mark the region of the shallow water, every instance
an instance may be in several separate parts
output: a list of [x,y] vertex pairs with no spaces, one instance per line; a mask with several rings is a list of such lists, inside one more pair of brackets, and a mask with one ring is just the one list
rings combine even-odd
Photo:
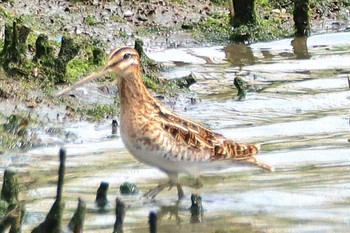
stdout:
[[[27,200],[27,216],[24,223],[24,232],[28,232],[44,219],[54,200],[57,176],[59,146],[64,145],[67,149],[66,172],[64,194],[66,204],[64,216],[65,226],[75,210],[78,196],[87,202],[88,212],[85,223],[85,232],[111,232],[115,219],[114,213],[115,197],[120,197],[127,205],[124,232],[148,232],[148,214],[151,210],[159,212],[158,232],[343,232],[347,232],[350,227],[350,128],[349,124],[350,94],[348,80],[350,73],[350,32],[315,36],[294,43],[289,39],[274,42],[253,44],[249,47],[235,46],[170,50],[149,52],[152,58],[174,65],[161,75],[172,79],[193,73],[199,81],[190,88],[197,101],[192,105],[186,98],[180,99],[172,108],[183,115],[193,118],[230,138],[243,142],[260,143],[262,150],[257,158],[277,168],[273,173],[251,168],[232,168],[202,176],[204,187],[198,191],[185,187],[186,198],[180,203],[176,203],[176,190],[161,193],[155,202],[140,199],[140,195],[159,183],[166,180],[166,176],[158,170],[139,163],[126,151],[119,137],[111,137],[110,120],[98,123],[76,122],[66,124],[64,130],[74,135],[74,140],[43,139],[53,141],[50,146],[36,148],[26,152],[1,156],[0,162],[2,171],[7,165],[19,170],[23,187],[22,198]],[[101,181],[107,181],[110,185],[109,196],[110,204],[106,213],[99,213],[94,205],[95,193]],[[239,75],[251,85],[244,102],[235,100],[236,91],[233,85],[234,75]],[[200,193],[204,210],[201,216],[193,217],[189,211],[191,193]],[[141,193],[137,195],[121,196],[118,191],[119,185],[126,181],[137,183]],[[181,181],[186,181],[188,177],[182,177]]]

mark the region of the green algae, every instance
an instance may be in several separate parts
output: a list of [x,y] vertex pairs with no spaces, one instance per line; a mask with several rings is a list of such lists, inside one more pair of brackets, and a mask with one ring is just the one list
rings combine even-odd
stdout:
[[218,43],[228,41],[230,37],[231,27],[229,24],[229,15],[224,13],[213,13],[209,16],[208,16],[206,20],[191,24],[189,28],[192,29],[193,34],[198,40],[203,41],[208,41],[214,43]]
[[105,61],[107,55],[103,47],[103,43],[98,40],[89,39],[84,37],[81,37],[77,39],[81,49],[76,57],[71,60],[67,65],[66,75],[65,76],[67,82],[73,82],[85,74],[93,71],[99,68]]
[[17,113],[18,114],[13,114],[7,117],[2,115],[2,121],[6,122],[0,125],[0,151],[4,151],[10,149],[24,149],[29,147],[36,143],[35,137],[32,133],[29,128],[31,124],[35,122],[30,116]]
[[79,108],[75,111],[79,114],[83,116],[87,119],[90,120],[99,120],[107,118],[113,118],[115,115],[117,111],[117,105],[115,104],[93,104],[95,105],[84,107]]
[[23,24],[22,19],[18,18],[10,22],[5,23],[5,37],[2,50],[0,53],[0,60],[5,71],[11,74],[17,74],[28,75],[29,72],[28,67],[28,60],[26,56],[26,49],[27,51],[26,43],[27,37],[30,32],[30,28]]

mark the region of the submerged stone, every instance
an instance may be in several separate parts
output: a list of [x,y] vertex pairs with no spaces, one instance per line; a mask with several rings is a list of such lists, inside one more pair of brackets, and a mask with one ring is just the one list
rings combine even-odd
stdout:
[[234,85],[237,89],[238,90],[237,97],[238,100],[244,100],[246,96],[246,84],[244,80],[240,77],[235,77],[234,81]]
[[120,187],[120,193],[125,195],[132,194],[136,194],[140,191],[139,190],[135,184],[127,182],[124,182]]

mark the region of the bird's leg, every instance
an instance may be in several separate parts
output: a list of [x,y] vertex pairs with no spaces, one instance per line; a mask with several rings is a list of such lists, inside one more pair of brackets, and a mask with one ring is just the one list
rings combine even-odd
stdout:
[[167,173],[169,177],[169,181],[167,183],[161,184],[154,188],[150,190],[146,193],[143,196],[143,197],[152,199],[153,200],[160,192],[169,187],[169,191],[170,190],[176,185],[178,194],[178,198],[180,201],[183,197],[184,199],[184,192],[181,185],[178,182],[178,174],[174,173]]
[[184,192],[181,185],[179,183],[178,174],[176,173],[168,173],[168,175],[170,179],[173,183],[174,184],[176,184],[178,196],[178,199],[179,201],[185,197]]

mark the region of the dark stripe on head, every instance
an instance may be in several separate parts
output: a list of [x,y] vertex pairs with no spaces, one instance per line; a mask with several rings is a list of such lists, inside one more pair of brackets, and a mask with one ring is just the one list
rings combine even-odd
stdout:
[[107,67],[107,69],[113,67],[123,61],[123,59],[120,60],[115,62],[111,64]]
[[125,50],[130,50],[128,49],[133,50],[132,48],[128,47],[123,47],[119,49],[114,52],[112,52],[114,53],[109,56],[109,60],[117,54]]
[[[107,69],[115,66],[125,60],[124,58],[119,59],[121,60],[116,61],[111,64],[107,66]],[[137,55],[135,54],[130,53],[131,57],[133,57]]]

